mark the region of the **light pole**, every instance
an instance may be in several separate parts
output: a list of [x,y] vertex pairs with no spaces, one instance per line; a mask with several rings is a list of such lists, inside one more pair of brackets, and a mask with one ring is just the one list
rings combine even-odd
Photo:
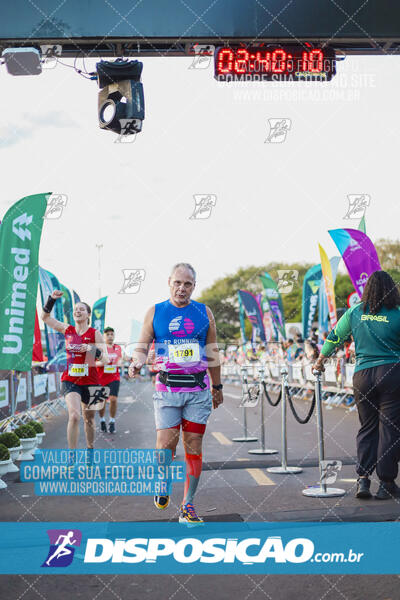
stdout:
[[101,249],[103,248],[103,244],[96,244],[96,248],[98,249],[98,273],[99,293],[99,299],[101,296]]

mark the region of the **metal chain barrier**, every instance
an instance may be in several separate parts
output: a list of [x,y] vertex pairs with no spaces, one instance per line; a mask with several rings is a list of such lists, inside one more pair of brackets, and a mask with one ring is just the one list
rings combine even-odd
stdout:
[[281,383],[281,398],[282,400],[281,405],[282,409],[281,428],[282,457],[281,462],[281,466],[277,467],[271,467],[266,470],[269,472],[279,474],[294,474],[302,472],[302,468],[295,466],[288,466],[287,463],[287,408],[286,397],[288,389],[288,383],[287,379],[288,375],[288,370],[285,365],[281,369],[282,380]]
[[271,399],[267,390],[265,381],[262,382],[262,383],[265,396],[269,404],[273,407],[279,406],[278,405],[281,400],[282,396],[282,390],[281,388],[277,399],[274,403]]
[[265,390],[265,367],[261,364],[258,368],[259,383],[258,388],[259,393],[259,397],[261,397],[260,423],[261,435],[261,448],[248,450],[248,453],[252,454],[261,455],[267,455],[276,454],[277,450],[269,448],[266,448],[265,439],[265,428],[264,405],[264,400],[263,387]]
[[305,418],[301,418],[298,414],[294,406],[289,386],[287,384],[287,395],[289,404],[293,415],[296,420],[299,424],[304,424],[308,423],[311,418],[312,414],[313,414],[316,403],[316,401],[315,390],[314,392],[310,408]]
[[302,491],[303,495],[311,497],[339,497],[345,495],[345,490],[338,488],[328,488],[326,481],[326,472],[324,469],[325,458],[324,443],[323,420],[322,412],[321,391],[321,373],[315,370],[314,374],[316,378],[315,387],[316,411],[317,420],[318,442],[319,467],[320,477],[319,486],[312,486],[307,488]]
[[[355,404],[352,386],[352,378],[355,364],[345,363],[344,359],[340,359],[337,364],[326,364],[321,380],[322,384],[322,402],[330,409],[341,406],[349,411],[355,410]],[[289,372],[288,383],[291,389],[298,388],[299,392],[299,397],[304,399],[310,389],[314,389],[315,379],[312,374],[312,364],[295,362],[286,364]],[[266,385],[262,386],[268,402],[272,407],[280,402],[280,395],[275,402],[271,398],[271,390],[280,389],[280,378],[279,369],[282,364],[282,359],[269,358],[264,364],[268,375]],[[240,365],[227,364],[223,366],[222,371],[223,378],[226,378],[228,383],[240,384]],[[257,365],[247,365],[249,369]],[[248,406],[250,401],[248,398]]]

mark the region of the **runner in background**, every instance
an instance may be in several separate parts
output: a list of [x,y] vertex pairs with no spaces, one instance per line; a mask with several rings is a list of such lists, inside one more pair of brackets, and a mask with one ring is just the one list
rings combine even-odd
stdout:
[[[115,419],[117,411],[117,401],[120,384],[120,373],[119,368],[123,361],[121,345],[114,344],[115,334],[114,328],[109,327],[104,328],[104,340],[106,344],[108,353],[108,365],[101,361],[96,361],[97,371],[100,385],[109,387],[110,393],[108,400],[110,417],[109,422],[109,433],[115,433]],[[100,421],[100,428],[102,432],[107,432],[107,427],[105,417],[106,406],[99,411]]]
[[[94,419],[96,411],[85,409],[90,401],[90,387],[99,384],[95,361],[96,356],[101,357],[104,362],[108,362],[107,350],[100,332],[89,325],[91,310],[88,304],[79,301],[74,307],[73,314],[75,326],[61,322],[49,315],[56,301],[63,296],[63,292],[55,289],[48,298],[41,315],[42,319],[47,326],[65,335],[65,341],[67,357],[67,366],[61,378],[63,391],[68,409],[68,423],[67,430],[68,446],[70,450],[75,450],[78,444],[79,426],[82,410],[87,448],[92,450],[94,445]],[[70,457],[70,463],[75,462],[75,452]]]

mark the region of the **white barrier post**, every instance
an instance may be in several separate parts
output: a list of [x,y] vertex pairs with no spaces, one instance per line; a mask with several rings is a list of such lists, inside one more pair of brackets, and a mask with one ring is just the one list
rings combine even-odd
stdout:
[[16,408],[15,387],[14,376],[14,372],[12,369],[10,372],[10,383],[11,403],[11,412],[13,418],[15,416]]
[[317,421],[318,441],[319,463],[320,479],[319,486],[311,487],[307,488],[302,491],[303,495],[311,497],[337,497],[345,495],[345,490],[338,488],[328,488],[326,482],[323,471],[323,467],[322,464],[325,459],[324,452],[324,442],[323,423],[321,399],[321,373],[318,371],[313,371],[316,378],[315,388],[316,410]]
[[302,468],[295,466],[287,466],[287,411],[286,390],[288,383],[288,370],[286,366],[281,367],[282,382],[281,387],[282,391],[281,398],[281,408],[282,406],[281,420],[282,453],[282,461],[280,467],[271,467],[267,469],[268,472],[280,474],[293,474],[302,472]]
[[252,454],[263,455],[267,455],[276,454],[279,452],[274,449],[270,449],[265,447],[265,434],[264,411],[264,394],[265,374],[265,368],[263,364],[258,367],[259,377],[260,394],[261,404],[261,448],[248,450],[248,453]]
[[[252,437],[247,435],[247,410],[245,406],[243,409],[243,418],[244,436],[237,438],[232,438],[232,441],[237,442],[252,442],[257,441],[258,437]],[[247,394],[248,390],[247,371],[247,367],[243,365],[241,368],[242,382],[242,386],[243,396]]]
[[28,411],[31,411],[32,407],[32,383],[31,372],[30,370],[26,372],[26,377],[27,397],[27,403]]

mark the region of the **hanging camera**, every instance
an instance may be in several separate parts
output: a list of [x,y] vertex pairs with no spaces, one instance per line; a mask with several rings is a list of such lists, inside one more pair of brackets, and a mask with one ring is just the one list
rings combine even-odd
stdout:
[[102,61],[96,64],[98,82],[100,89],[98,97],[98,112],[100,128],[112,131],[121,135],[131,135],[141,131],[145,114],[144,109],[144,97],[143,86],[140,79],[144,63],[137,61],[125,61],[120,59],[114,62]]

